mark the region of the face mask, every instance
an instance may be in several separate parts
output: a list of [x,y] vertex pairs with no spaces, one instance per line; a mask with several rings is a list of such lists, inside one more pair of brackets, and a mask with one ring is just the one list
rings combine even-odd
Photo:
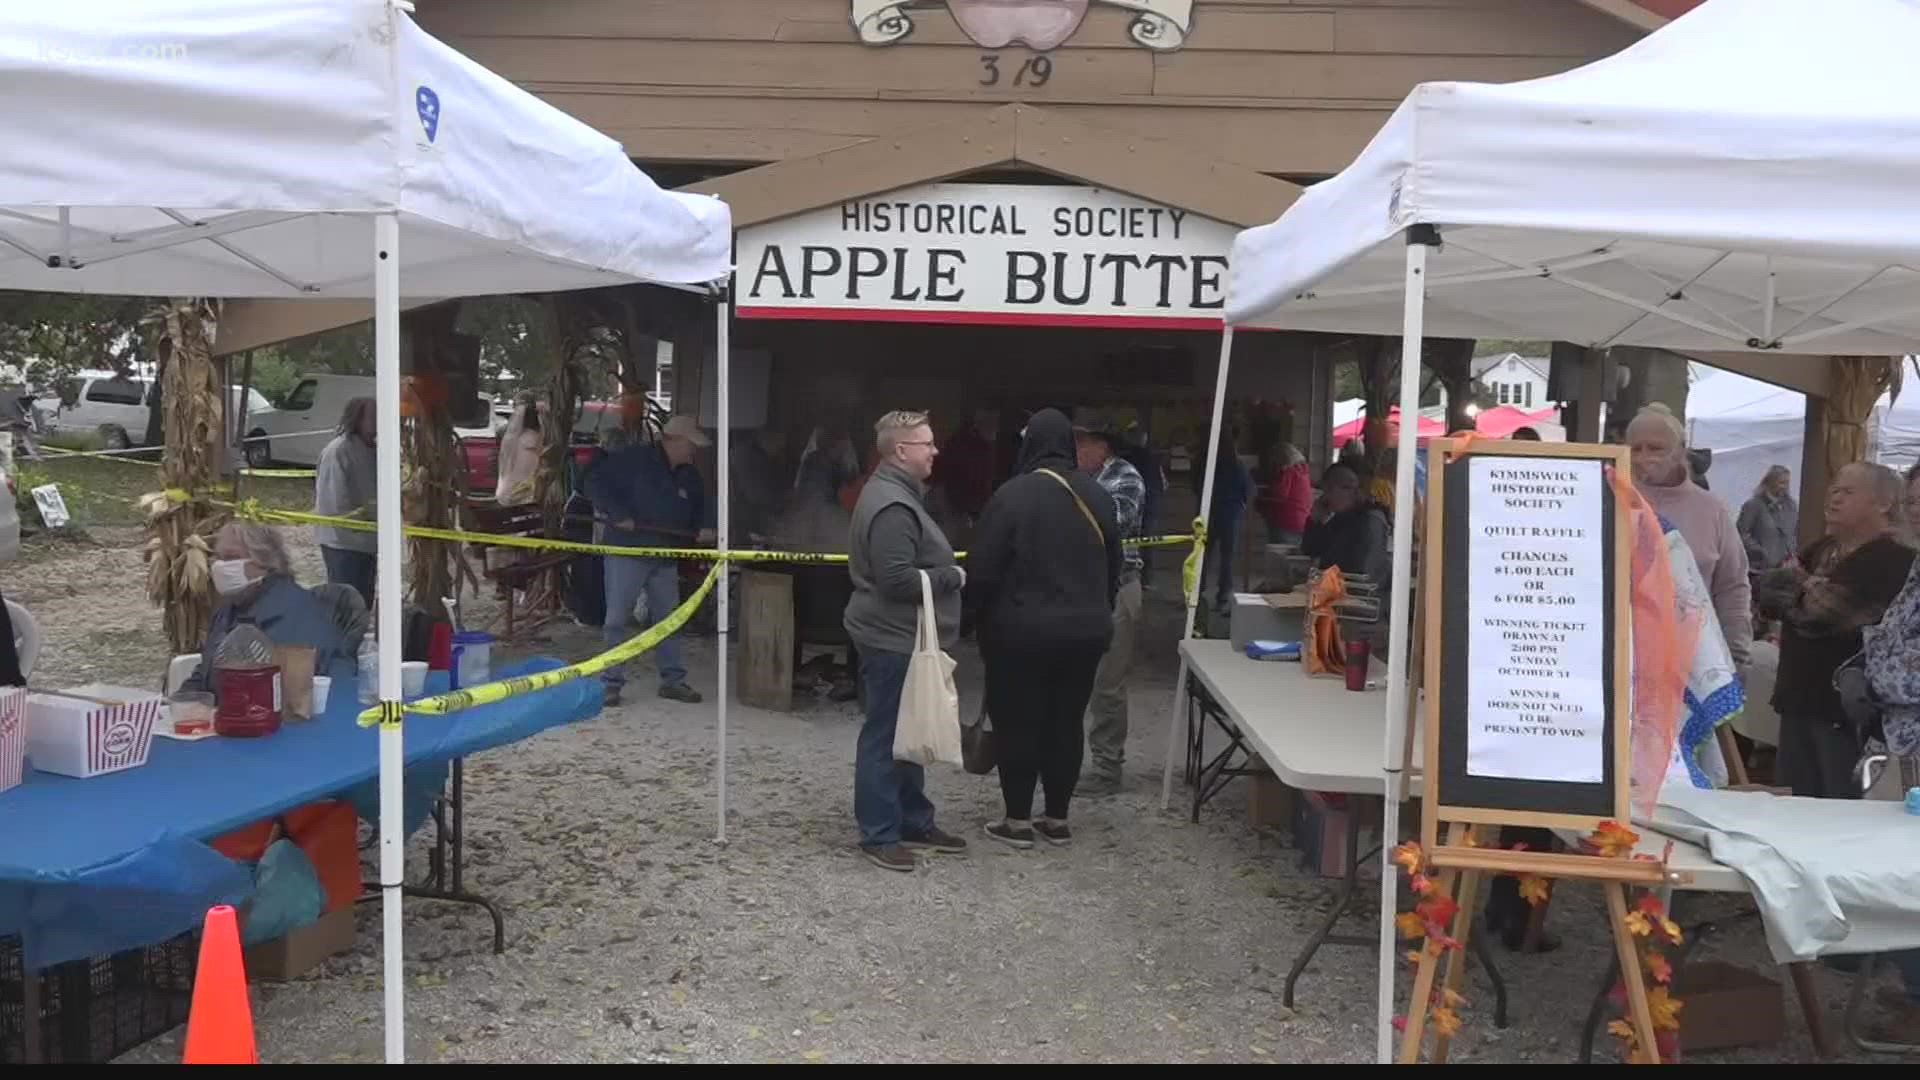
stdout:
[[221,596],[232,596],[249,588],[253,583],[247,572],[248,560],[216,560],[211,565],[211,577],[214,588]]

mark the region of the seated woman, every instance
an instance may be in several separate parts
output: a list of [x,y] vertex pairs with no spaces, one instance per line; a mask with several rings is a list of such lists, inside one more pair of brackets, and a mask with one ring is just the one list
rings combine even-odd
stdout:
[[213,692],[213,673],[221,645],[237,626],[253,625],[277,645],[306,645],[316,649],[314,673],[346,678],[356,676],[357,658],[326,605],[295,581],[286,547],[276,529],[255,523],[231,522],[216,532],[211,575],[220,602],[213,613],[199,666],[180,689]]
[[1337,566],[1348,576],[1361,575],[1383,585],[1391,574],[1391,521],[1385,508],[1362,491],[1360,475],[1347,465],[1331,464],[1322,477],[1323,493],[1313,508],[1301,542],[1301,553],[1312,558],[1319,570]]

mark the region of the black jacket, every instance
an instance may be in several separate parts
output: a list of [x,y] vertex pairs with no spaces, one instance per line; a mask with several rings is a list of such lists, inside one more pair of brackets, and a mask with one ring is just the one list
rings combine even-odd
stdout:
[[[997,489],[981,515],[967,563],[964,600],[984,647],[1008,649],[1106,647],[1112,636],[1112,605],[1117,594],[1122,565],[1121,543],[1114,504],[1099,484],[1076,469],[1071,422],[1058,410],[1048,409],[1035,414],[1028,424],[1015,476]],[[1069,483],[1095,521],[1089,522],[1066,489],[1040,470],[1048,469]]]
[[1369,499],[1350,509],[1331,516],[1323,522],[1309,522],[1303,534],[1301,546],[1302,553],[1313,558],[1317,567],[1323,570],[1337,565],[1345,575],[1363,575],[1384,586],[1391,573],[1391,545],[1392,523],[1384,507]]

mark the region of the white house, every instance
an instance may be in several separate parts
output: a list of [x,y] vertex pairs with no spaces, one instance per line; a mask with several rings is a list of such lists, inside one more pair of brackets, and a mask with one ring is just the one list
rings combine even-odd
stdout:
[[1527,357],[1514,353],[1475,358],[1471,364],[1475,382],[1484,388],[1494,404],[1515,406],[1524,409],[1540,409],[1553,403],[1547,397],[1550,363],[1547,358]]

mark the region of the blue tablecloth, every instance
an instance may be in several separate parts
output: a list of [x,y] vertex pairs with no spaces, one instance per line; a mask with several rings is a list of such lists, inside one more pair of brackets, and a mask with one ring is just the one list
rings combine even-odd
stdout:
[[[364,807],[378,775],[378,731],[355,723],[360,710],[355,680],[335,679],[324,715],[258,739],[212,738],[190,743],[155,737],[145,766],[83,781],[29,769],[24,784],[0,795],[0,936],[21,934],[30,969],[160,942],[199,925],[210,905],[243,902],[251,893],[251,870],[208,847],[206,841],[288,809],[330,798],[353,798]],[[409,715],[404,730],[408,780],[426,779],[407,795],[429,795],[449,762],[597,714],[603,701],[600,679],[577,679],[541,691],[445,716]],[[558,661],[536,660],[501,669],[496,678],[559,668]],[[445,690],[445,672],[431,672],[428,692]]]

